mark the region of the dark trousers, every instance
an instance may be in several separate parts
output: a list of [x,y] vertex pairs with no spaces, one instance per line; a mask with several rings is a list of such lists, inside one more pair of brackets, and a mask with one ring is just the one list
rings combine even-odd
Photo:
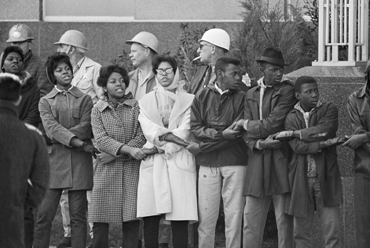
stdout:
[[[147,217],[143,218],[144,222],[144,236],[145,248],[158,248],[158,244],[159,224],[161,216],[160,215],[156,216]],[[188,221],[171,221],[172,235],[172,242],[174,248],[188,248]]]
[[33,243],[34,229],[34,208],[27,203],[27,200],[25,204],[24,221],[24,237],[25,247],[28,248],[32,248]]
[[[49,248],[50,237],[52,222],[55,216],[59,203],[62,191],[62,189],[48,189],[45,196],[43,201],[39,207],[38,211],[37,216],[36,228],[34,238],[34,247],[41,248]],[[79,190],[77,191],[69,191],[68,197],[69,203],[69,210],[71,222],[71,232],[72,248],[86,248],[86,232],[87,228],[86,215],[87,207],[86,190]]]
[[370,186],[370,175],[365,174],[356,172],[354,180],[354,196],[355,212],[356,232],[357,248],[369,248],[370,246]]
[[[138,247],[138,243],[139,231],[140,221],[138,220],[134,220],[136,221],[124,222],[122,223],[123,239],[123,247],[128,248],[136,248]],[[109,227],[109,223],[105,223],[95,222],[93,224],[93,248],[108,248],[109,246],[108,241]]]

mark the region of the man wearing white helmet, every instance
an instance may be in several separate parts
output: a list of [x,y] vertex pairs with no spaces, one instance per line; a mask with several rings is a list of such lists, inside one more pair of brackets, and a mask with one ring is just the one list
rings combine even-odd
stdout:
[[[101,65],[85,56],[87,49],[87,40],[82,32],[75,30],[68,30],[60,37],[59,41],[54,43],[58,47],[57,51],[66,53],[69,57],[73,68],[73,79],[71,84],[76,87],[81,91],[91,97],[94,105],[104,94],[102,88],[97,85],[97,81]],[[71,234],[70,221],[67,191],[63,191],[60,202],[61,210],[63,219],[64,237],[58,242],[57,247],[70,247],[71,243]],[[87,191],[88,204],[90,204],[90,199],[91,191]],[[90,229],[90,235],[92,239],[92,223],[89,223]],[[94,166],[96,164],[94,160]]]
[[50,92],[53,87],[53,85],[47,80],[45,68],[45,60],[41,58],[37,55],[33,53],[31,49],[32,47],[32,42],[35,38],[32,31],[30,27],[25,24],[15,24],[9,31],[9,37],[6,42],[13,46],[17,46],[22,49],[24,56],[24,70],[30,73],[35,80],[36,80],[37,84],[40,89],[40,95],[41,97],[45,95]]
[[130,83],[126,90],[126,93],[131,92],[133,95],[134,99],[138,100],[144,95],[152,90],[156,84],[154,73],[152,71],[152,62],[153,58],[157,55],[158,51],[158,39],[152,34],[146,31],[142,31],[136,35],[130,40],[125,43],[131,45],[131,51],[129,55],[134,67],[137,68],[129,73]]
[[72,81],[72,85],[75,86],[84,93],[88,95],[92,98],[94,105],[98,100],[99,98],[103,96],[103,92],[102,88],[97,85],[97,79],[99,75],[99,71],[102,66],[96,62],[85,56],[87,49],[87,41],[84,35],[80,31],[74,30],[68,30],[61,36],[59,41],[54,43],[54,44],[59,46],[57,50],[59,52],[65,52],[70,58],[71,63],[73,67],[73,73],[74,77]]
[[192,77],[188,92],[193,94],[197,94],[201,90],[209,84],[213,84],[216,79],[216,75],[214,71],[215,64],[217,60],[221,57],[225,57],[229,51],[230,47],[230,36],[225,30],[217,28],[213,28],[205,32],[202,37],[199,41],[200,45],[198,49],[199,57],[201,62],[208,65],[199,66],[196,70],[193,77]]

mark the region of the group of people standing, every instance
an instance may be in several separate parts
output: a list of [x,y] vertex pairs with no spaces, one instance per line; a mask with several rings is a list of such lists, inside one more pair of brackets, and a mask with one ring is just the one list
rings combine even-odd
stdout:
[[[267,48],[257,61],[263,76],[255,85],[242,81],[240,61],[229,56],[230,38],[226,31],[214,27],[203,34],[198,51],[202,65],[197,68],[186,88],[175,58],[158,54],[158,40],[153,34],[144,31],[125,42],[132,48],[129,56],[136,70],[129,72],[120,65],[101,66],[85,56],[87,45],[86,37],[77,30],[67,30],[56,43],[57,52],[44,61],[33,54],[30,48],[34,36],[27,25],[17,24],[9,32],[9,45],[1,55],[0,94],[0,162],[6,168],[1,180],[2,198],[10,201],[0,203],[0,220],[9,223],[0,228],[0,247],[49,248],[52,222],[61,203],[65,235],[56,247],[86,248],[86,229],[89,221],[92,239],[91,248],[108,248],[109,223],[122,223],[123,247],[141,247],[141,235],[146,248],[166,247],[171,229],[173,248],[188,248],[188,224],[198,223],[198,248],[214,247],[216,225],[222,200],[225,217],[226,247],[262,247],[263,233],[269,206],[273,202],[278,230],[279,247],[312,247],[314,212],[318,212],[326,247],[341,247],[339,207],[342,201],[342,188],[336,149],[339,144],[355,149],[355,198],[357,247],[369,247],[369,197],[365,190],[370,171],[368,162],[369,123],[368,82],[370,69],[366,69],[366,85],[349,97],[348,107],[354,135],[336,137],[338,126],[338,110],[333,104],[320,101],[318,84],[314,78],[306,76],[299,77],[294,83],[283,78],[283,69],[286,64],[281,51],[275,48]],[[9,156],[16,150],[20,156]]]

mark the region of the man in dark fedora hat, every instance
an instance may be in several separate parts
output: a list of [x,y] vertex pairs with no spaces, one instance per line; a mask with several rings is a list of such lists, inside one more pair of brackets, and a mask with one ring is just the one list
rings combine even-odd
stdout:
[[288,178],[288,160],[285,155],[288,144],[275,139],[275,134],[284,129],[284,124],[285,118],[296,102],[293,85],[290,81],[282,80],[283,76],[283,69],[286,64],[281,51],[274,48],[267,48],[258,60],[263,77],[257,81],[258,85],[250,89],[246,94],[246,99],[244,107],[244,120],[238,121],[235,129],[244,129],[243,137],[248,147],[248,153],[249,157],[244,192],[246,196],[246,203],[244,212],[243,245],[244,248],[262,248],[263,232],[269,207],[272,200],[274,205],[278,232],[279,244],[279,248],[286,248],[293,247],[293,226],[292,217],[284,214],[284,202],[286,193],[289,193],[290,189]]

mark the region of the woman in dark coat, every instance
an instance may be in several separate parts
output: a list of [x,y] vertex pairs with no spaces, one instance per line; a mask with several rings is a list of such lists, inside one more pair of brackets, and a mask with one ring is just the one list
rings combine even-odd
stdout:
[[68,189],[69,206],[69,210],[71,218],[71,233],[72,247],[86,247],[86,209],[87,203],[86,194],[87,190],[91,190],[93,186],[93,177],[92,154],[95,150],[91,142],[92,135],[91,128],[91,111],[93,104],[90,96],[84,94],[77,88],[71,85],[71,82],[73,77],[72,66],[67,55],[58,53],[48,58],[47,66],[48,76],[51,82],[56,84],[52,91],[41,99],[39,104],[39,108],[43,125],[47,136],[51,139],[52,146],[49,152],[50,160],[50,183],[44,199],[38,210],[35,237],[33,247],[42,248],[49,248],[51,226],[58,207],[59,201],[63,190]]
[[22,50],[18,47],[14,46],[10,46],[5,49],[1,58],[0,67],[2,72],[5,72],[17,75],[20,79],[22,84],[21,89],[21,95],[22,99],[20,103],[17,108],[18,112],[18,118],[23,121],[36,127],[37,127],[40,121],[40,116],[38,108],[38,103],[40,99],[40,91],[38,87],[35,79],[28,72],[23,70],[24,66],[24,56]]

